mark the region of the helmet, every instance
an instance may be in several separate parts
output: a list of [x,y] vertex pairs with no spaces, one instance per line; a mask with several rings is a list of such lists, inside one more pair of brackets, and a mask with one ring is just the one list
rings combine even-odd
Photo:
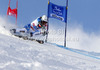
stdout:
[[43,15],[41,19],[43,21],[47,22],[47,16],[45,15]]

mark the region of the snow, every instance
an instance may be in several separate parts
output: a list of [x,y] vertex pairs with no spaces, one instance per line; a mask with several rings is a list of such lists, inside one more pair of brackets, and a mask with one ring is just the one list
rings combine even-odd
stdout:
[[14,37],[1,34],[0,35],[0,70],[13,70],[11,69],[18,70],[100,70],[100,60],[95,59],[85,56],[75,53],[72,52],[58,47],[50,44],[48,43],[43,44],[39,44],[36,42],[25,40],[18,38]]
[[9,31],[11,27],[14,28],[16,28],[16,26],[9,21],[7,19],[5,16],[1,16],[0,14],[0,33],[3,34],[7,35],[11,35]]
[[[5,28],[1,25],[0,28],[0,70],[100,70],[100,60],[98,59],[96,59],[86,56],[76,53],[70,51],[65,49],[61,48],[49,43],[41,44],[38,43],[34,41],[23,40],[23,39],[15,37],[10,34],[9,29]],[[86,51],[80,50],[80,52],[88,53]],[[98,56],[96,55],[95,54],[98,54],[94,52],[94,57],[95,56]]]

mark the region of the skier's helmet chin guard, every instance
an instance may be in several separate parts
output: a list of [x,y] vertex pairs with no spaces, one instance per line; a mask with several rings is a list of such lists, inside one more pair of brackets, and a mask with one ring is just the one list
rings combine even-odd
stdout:
[[46,15],[43,15],[41,19],[43,23],[47,23],[48,21],[48,19]]

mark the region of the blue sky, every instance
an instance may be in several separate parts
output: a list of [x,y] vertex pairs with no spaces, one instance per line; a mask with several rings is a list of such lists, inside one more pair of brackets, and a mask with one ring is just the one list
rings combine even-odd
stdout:
[[[100,1],[100,0],[69,0],[68,16],[68,26],[72,26],[76,24],[73,23],[77,22],[76,26],[78,25],[82,25],[82,26],[84,30],[84,31],[89,33],[93,32],[97,33],[100,32],[100,3],[99,5]],[[47,14],[47,10],[48,0],[18,0],[18,25],[24,26],[24,25],[29,23],[36,18],[45,14]],[[8,8],[8,4],[9,0],[0,0],[0,15],[6,16],[7,8]],[[51,0],[51,2],[52,2],[59,5],[66,5],[66,0]],[[11,0],[11,8],[15,8],[16,6],[16,0]],[[14,23],[15,21],[15,19],[13,17],[9,17],[9,19],[11,19]],[[60,21],[55,19],[56,20],[52,20],[59,23],[60,23]]]

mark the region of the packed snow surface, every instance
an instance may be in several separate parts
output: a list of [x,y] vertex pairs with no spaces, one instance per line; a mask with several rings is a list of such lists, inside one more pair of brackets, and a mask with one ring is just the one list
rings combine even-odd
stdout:
[[32,41],[24,40],[20,38],[15,37],[10,35],[7,35],[0,33],[0,70],[100,70],[100,60],[95,59],[85,56],[69,51],[62,48],[60,48],[51,44],[47,43],[43,44],[40,44],[36,42]]

